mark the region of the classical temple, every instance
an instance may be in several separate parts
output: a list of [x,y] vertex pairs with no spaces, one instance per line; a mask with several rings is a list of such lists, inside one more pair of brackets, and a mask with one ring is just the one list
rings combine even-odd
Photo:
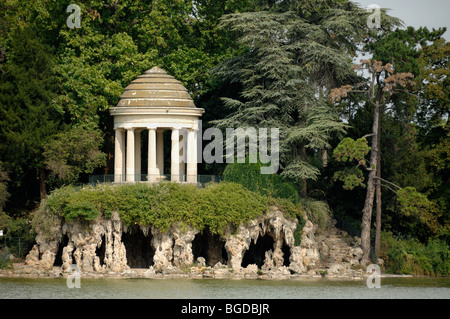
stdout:
[[[162,69],[154,67],[132,81],[125,89],[116,107],[110,108],[110,113],[114,118],[115,142],[114,173],[114,182],[132,182],[144,180],[155,182],[165,178],[164,171],[164,159],[170,151],[171,164],[170,169],[170,181],[197,183],[197,141],[198,121],[205,110],[196,107],[186,88],[177,80]],[[144,130],[148,130],[148,145],[147,174],[143,175],[141,171],[141,134]],[[166,130],[171,130],[171,149],[165,151],[163,135]]]

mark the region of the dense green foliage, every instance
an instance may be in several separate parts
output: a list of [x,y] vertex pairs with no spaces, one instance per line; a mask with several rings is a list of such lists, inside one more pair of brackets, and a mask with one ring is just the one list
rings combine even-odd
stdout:
[[[102,146],[103,152],[108,154],[107,167],[111,168],[112,122],[107,109],[116,105],[123,90],[131,81],[146,70],[156,66],[163,68],[182,82],[197,101],[211,89],[207,71],[239,49],[227,30],[217,28],[221,15],[254,8],[253,1],[218,0],[212,6],[209,0],[185,1],[162,0],[156,1],[107,1],[85,0],[77,2],[81,11],[81,27],[70,29],[66,23],[71,13],[66,11],[70,1],[41,0],[37,1],[18,0],[0,3],[0,142],[0,159],[8,169],[12,182],[8,185],[11,193],[10,214],[18,214],[21,208],[33,209],[34,203],[38,197],[45,197],[47,188],[51,189],[62,184],[53,177],[62,178],[64,183],[86,181],[86,175],[105,162],[98,159],[67,159],[67,155],[78,153],[77,146],[69,139],[75,127],[83,126],[87,136],[93,136],[99,128],[104,134],[105,142],[88,143],[91,148],[84,154],[92,154]],[[43,147],[54,139],[61,142],[63,157],[58,162],[54,155],[61,147],[49,146],[44,155]]]
[[[243,88],[238,98],[223,96],[224,105],[231,110],[231,114],[214,122],[221,127],[280,127],[280,158],[282,175],[302,183],[301,195],[306,196],[306,180],[317,180],[320,171],[312,162],[314,156],[308,156],[307,149],[313,154],[316,150],[329,147],[329,140],[334,134],[343,133],[344,124],[338,119],[338,114],[329,106],[324,98],[324,91],[343,79],[351,77],[350,60],[346,52],[352,48],[331,42],[328,31],[339,37],[358,37],[358,26],[355,19],[359,11],[348,3],[342,4],[335,2],[336,10],[330,10],[319,4],[314,10],[328,12],[322,16],[315,13],[304,18],[301,7],[294,13],[295,2],[285,7],[286,3],[278,5],[271,2],[272,10],[227,15],[222,22],[223,27],[230,29],[237,34],[239,43],[244,47],[243,53],[219,65],[213,72],[215,78],[231,83],[239,83]],[[339,74],[334,74],[337,69]]]
[[295,237],[298,242],[301,236],[300,234],[305,222],[301,215],[300,210],[305,213],[309,220],[320,227],[324,227],[332,214],[331,210],[326,202],[309,198],[303,198],[299,196],[296,184],[290,180],[278,174],[260,174],[261,163],[248,163],[248,157],[245,163],[231,163],[227,165],[224,171],[224,181],[237,183],[254,192],[257,192],[272,199],[277,206],[281,207],[283,211],[290,213],[293,217],[297,216],[299,223]]
[[[430,31],[424,28],[396,28],[401,22],[382,11],[382,28],[369,30],[367,24],[368,12],[353,2],[342,0],[191,0],[133,0],[113,1],[81,0],[76,3],[81,9],[81,28],[70,29],[66,24],[68,0],[0,1],[0,199],[1,221],[7,236],[32,236],[27,221],[34,217],[50,233],[57,216],[88,221],[117,210],[127,223],[154,224],[163,229],[176,222],[211,228],[218,233],[227,223],[242,222],[267,205],[278,205],[295,217],[300,207],[315,224],[323,225],[331,214],[361,230],[361,212],[368,183],[368,160],[374,109],[369,95],[360,94],[369,87],[380,90],[382,82],[369,81],[352,66],[352,60],[363,51],[394,71],[380,70],[378,80],[386,75],[403,72],[413,75],[414,86],[407,91],[399,86],[390,87],[379,96],[388,96],[390,102],[382,107],[380,119],[380,168],[383,181],[381,228],[407,240],[414,247],[406,249],[407,260],[421,259],[429,245],[430,251],[445,249],[443,242],[450,243],[450,150],[449,101],[450,43],[443,38],[444,29]],[[87,182],[87,174],[113,173],[113,131],[109,108],[115,106],[124,88],[135,78],[153,66],[160,66],[184,84],[198,107],[204,108],[203,127],[280,128],[280,170],[275,175],[260,175],[260,164],[199,164],[199,174],[225,174],[225,179],[245,186],[216,185],[200,190],[187,186],[166,184],[149,187],[142,185],[102,186],[81,189],[71,186]],[[343,86],[342,99],[332,104],[327,97],[331,91]],[[405,256],[399,249],[388,257],[392,266]],[[444,274],[444,270],[423,266],[417,273]],[[55,192],[35,210],[48,190]],[[412,265],[390,267],[401,272]],[[394,76],[390,83],[400,83]],[[384,236],[383,241],[395,242]]]
[[166,230],[172,225],[177,224],[182,227],[189,225],[201,231],[206,227],[213,233],[222,233],[229,227],[236,227],[267,212],[268,205],[278,205],[291,219],[301,215],[300,210],[290,202],[270,200],[266,197],[254,192],[249,191],[239,184],[225,182],[217,184],[211,184],[204,188],[198,188],[194,186],[168,182],[163,182],[156,184],[132,184],[116,185],[102,184],[95,187],[88,186],[81,188],[70,186],[60,188],[52,192],[40,208],[33,223],[36,228],[43,228],[52,216],[61,217],[67,220],[79,220],[92,221],[102,215],[107,218],[111,217],[112,212],[118,212],[125,225],[138,224],[144,226],[151,225],[161,230]]
[[422,275],[431,276],[450,276],[450,252],[448,244],[444,241],[431,239],[425,244],[420,242],[416,239],[411,239],[407,240],[397,238],[388,232],[382,234],[381,258],[384,259],[386,271],[393,273],[402,274]]
[[54,64],[50,55],[50,48],[39,41],[34,33],[28,29],[17,29],[12,36],[10,47],[8,63],[2,66],[0,77],[0,155],[3,162],[10,175],[13,188],[23,188],[28,179],[35,180],[38,175],[45,167],[43,154],[43,147],[58,130],[60,125],[61,117],[57,110],[50,106],[54,97],[54,92],[57,85],[57,80],[52,71]]
[[100,147],[103,140],[102,132],[97,129],[90,129],[80,125],[76,125],[66,131],[56,134],[52,142],[44,145],[44,154],[46,167],[51,173],[67,183],[76,183],[79,179],[80,175],[84,173],[91,173],[96,167],[103,167],[106,163],[106,154],[100,151]]
[[4,169],[2,164],[0,161],[0,211],[2,210],[7,200],[10,195],[7,190],[7,183],[9,180],[8,174],[7,173]]
[[[425,244],[429,238],[440,238],[449,242],[448,185],[448,174],[446,170],[448,159],[446,147],[448,136],[448,102],[445,106],[445,79],[449,69],[448,58],[448,46],[441,37],[445,29],[434,30],[407,28],[379,34],[365,49],[382,63],[393,63],[391,67],[397,72],[408,72],[403,75],[413,76],[414,86],[402,89],[402,85],[391,86],[383,90],[383,95],[389,97],[390,103],[381,105],[379,148],[380,160],[377,170],[381,168],[381,176],[377,180],[382,186],[382,228],[402,236],[417,238]],[[329,193],[331,197],[340,196],[340,201],[330,204],[338,211],[345,211],[344,218],[360,218],[360,212],[345,203],[345,197],[359,199],[363,195],[355,186],[366,187],[368,154],[363,152],[354,157],[352,152],[357,149],[357,141],[362,136],[368,135],[373,122],[374,107],[369,97],[363,94],[371,84],[355,86],[355,93],[351,93],[351,87],[342,87],[346,96],[349,115],[348,120],[350,127],[347,137],[340,142],[335,149],[332,175],[337,183],[353,195],[342,193],[338,195]],[[377,87],[387,84],[382,81],[386,70],[377,73]],[[392,73],[391,80],[396,81],[401,78]],[[440,168],[439,173],[432,168],[436,163]],[[362,207],[364,203],[361,198],[358,205]],[[332,193],[337,189],[332,187]]]
[[334,181],[339,180],[343,182],[343,189],[351,190],[358,186],[365,187],[363,172],[359,167],[360,166],[366,167],[366,163],[365,157],[370,150],[370,148],[367,144],[366,138],[358,138],[356,141],[346,136],[333,151],[333,157],[338,162],[350,162],[354,161],[359,165],[349,168],[347,167],[334,173]]
[[249,163],[248,156],[246,159],[246,163],[237,163],[237,162],[228,164],[225,169],[223,175],[225,181],[238,183],[242,185],[246,188],[252,191],[276,198],[282,198],[291,200],[294,203],[300,203],[300,197],[298,193],[297,186],[291,181],[277,174],[261,174],[261,168],[262,164],[258,161],[255,163]]

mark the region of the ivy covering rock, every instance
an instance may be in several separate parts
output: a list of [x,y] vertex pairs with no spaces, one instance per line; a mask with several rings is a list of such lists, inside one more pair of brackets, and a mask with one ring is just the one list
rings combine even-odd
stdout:
[[[32,222],[37,231],[36,242],[26,259],[24,267],[18,272],[33,275],[58,275],[70,271],[71,265],[76,264],[84,274],[100,275],[115,274],[134,277],[141,276],[152,278],[162,275],[205,276],[219,278],[232,276],[247,277],[267,276],[271,278],[288,277],[302,275],[318,275],[334,251],[333,243],[326,243],[326,238],[317,232],[318,226],[310,221],[305,210],[288,199],[276,198],[249,190],[237,183],[226,182],[211,184],[204,188],[198,188],[193,185],[168,182],[152,184],[143,183],[129,184],[103,184],[78,188],[68,186],[56,190],[42,203]],[[361,276],[349,267],[358,263],[358,248],[350,243],[339,249],[346,252],[333,262],[338,263],[345,276]]]
[[236,183],[229,183],[211,184],[204,188],[198,188],[193,185],[165,182],[154,184],[143,183],[114,185],[110,184],[101,184],[94,187],[88,186],[81,188],[68,186],[55,190],[42,204],[33,221],[34,226],[38,229],[45,228],[50,218],[61,217],[68,221],[77,220],[93,221],[102,215],[106,218],[110,218],[113,211],[118,213],[124,225],[129,226],[137,224],[143,226],[151,225],[162,231],[166,231],[173,224],[189,226],[201,231],[207,227],[213,234],[221,234],[229,226],[236,227],[258,217],[267,212],[269,205],[279,206],[288,217],[302,219],[300,206],[294,204],[288,200],[276,199],[253,192]]

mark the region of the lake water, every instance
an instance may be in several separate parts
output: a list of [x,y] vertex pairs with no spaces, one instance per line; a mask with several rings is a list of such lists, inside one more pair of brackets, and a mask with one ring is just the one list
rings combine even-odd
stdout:
[[328,278],[300,280],[260,280],[200,279],[133,279],[119,278],[115,279],[107,278],[85,279],[81,278],[81,288],[68,288],[66,279],[62,278],[35,279],[23,278],[8,278],[2,277],[0,281],[0,299],[14,298],[27,299],[45,298],[50,299],[159,299],[282,299],[335,298],[356,299],[360,298],[369,299],[399,299],[406,298],[411,299],[438,298],[450,299],[450,278],[381,278],[381,287],[369,289],[365,280],[332,280]]

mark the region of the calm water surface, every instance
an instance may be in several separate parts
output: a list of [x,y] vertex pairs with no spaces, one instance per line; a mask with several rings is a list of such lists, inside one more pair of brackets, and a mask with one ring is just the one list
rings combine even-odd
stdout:
[[368,289],[365,280],[350,281],[322,279],[312,280],[261,280],[191,279],[81,279],[81,288],[68,288],[64,278],[50,279],[0,278],[0,299],[13,298],[87,299],[99,298],[106,299],[124,299],[128,298],[141,299],[151,298],[200,299],[219,299],[223,298],[238,299],[257,299],[262,298],[266,299],[317,298],[344,298],[348,299],[363,298],[391,299],[406,298],[441,298],[450,299],[450,278],[381,278],[381,288]]

